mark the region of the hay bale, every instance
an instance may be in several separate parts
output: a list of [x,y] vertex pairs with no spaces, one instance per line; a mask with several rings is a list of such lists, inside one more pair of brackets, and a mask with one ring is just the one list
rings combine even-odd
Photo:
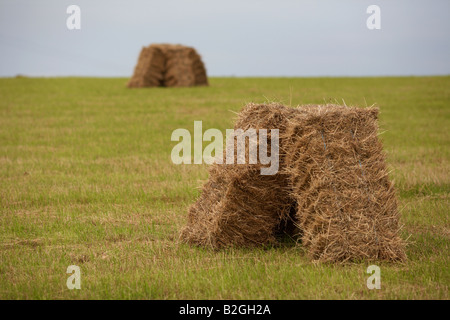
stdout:
[[[189,210],[187,226],[181,231],[181,240],[187,243],[218,248],[233,246],[240,246],[249,247],[276,243],[276,236],[281,224],[289,218],[290,209],[293,202],[288,189],[288,176],[280,172],[273,175],[261,175],[261,164],[248,164],[248,144],[246,150],[247,164],[225,164],[226,155],[224,155],[224,164],[211,164],[209,181],[204,185],[201,196]],[[288,119],[294,115],[294,110],[277,104],[266,105],[248,104],[240,113],[234,129],[241,129],[245,131],[250,128],[259,129],[274,129],[285,130]],[[280,168],[284,160],[285,155],[280,154]],[[268,139],[268,151],[271,147],[269,134]],[[234,151],[236,157],[236,147]]]
[[375,260],[405,260],[404,244],[399,235],[399,215],[394,188],[388,177],[382,145],[377,136],[378,132],[377,118],[379,109],[373,108],[364,109],[333,105],[299,107],[295,120],[285,133],[285,151],[288,155],[284,172],[290,176],[292,197],[297,201],[297,217],[302,235],[302,244],[313,259],[321,261],[344,262],[364,259]]
[[143,47],[140,53],[137,64],[135,68],[134,73],[132,77],[128,83],[128,87],[132,88],[149,87],[155,87],[164,85],[164,81],[166,66],[166,58],[164,53],[161,47],[153,45],[147,47]]
[[128,84],[130,88],[163,86],[164,87],[185,87],[201,85],[208,85],[206,70],[201,58],[193,48],[180,45],[162,44],[153,44],[148,47],[144,47],[141,52],[133,75]]
[[[253,246],[276,243],[276,232],[281,228],[288,230],[295,226],[294,232],[301,236],[301,242],[313,260],[340,262],[359,259],[380,260],[405,260],[404,243],[399,236],[399,215],[393,184],[389,181],[381,142],[377,138],[378,127],[377,122],[378,110],[373,108],[363,109],[332,105],[319,106],[311,105],[289,108],[276,104],[263,105],[249,104],[239,114],[235,128],[279,129],[280,135],[280,151],[279,172],[272,176],[265,176],[260,173],[261,164],[215,164],[210,167],[210,179],[204,186],[200,198],[189,210],[187,226],[182,230],[180,238],[183,242],[216,248],[231,246]],[[295,213],[295,219],[291,220],[292,209]]]
[[166,67],[165,82],[165,86],[177,86],[182,87],[200,85],[208,85],[206,74],[206,70],[200,56],[197,53],[193,48],[176,45],[166,45],[163,49],[165,53],[167,61]]

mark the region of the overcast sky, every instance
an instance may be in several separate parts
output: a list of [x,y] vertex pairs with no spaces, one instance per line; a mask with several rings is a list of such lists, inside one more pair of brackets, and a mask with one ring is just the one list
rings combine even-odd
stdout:
[[[308,1],[294,0],[267,1],[263,0],[160,0],[116,0],[0,0],[0,76],[13,76],[20,74],[35,76],[131,76],[142,46],[154,43],[179,43],[195,47],[201,55],[211,76],[368,76],[391,75],[450,75],[450,0],[444,0],[312,0]],[[68,30],[66,9],[71,3],[81,7],[81,30]],[[381,30],[369,30],[366,25],[368,5],[377,4],[381,10]]]

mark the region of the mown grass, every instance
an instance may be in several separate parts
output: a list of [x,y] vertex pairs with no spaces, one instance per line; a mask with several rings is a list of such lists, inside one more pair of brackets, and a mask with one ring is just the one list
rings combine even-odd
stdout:
[[[129,90],[125,87],[126,79],[52,78],[30,78],[0,79],[0,298],[5,299],[227,299],[447,299],[450,281],[449,260],[449,210],[450,172],[449,159],[450,77],[406,77],[399,78],[212,78],[210,87],[169,89],[165,88]],[[409,259],[405,264],[380,263],[382,290],[369,290],[366,286],[368,262],[346,265],[327,265],[311,263],[300,246],[286,244],[271,248],[212,251],[179,244],[177,240],[178,230],[185,224],[187,208],[199,194],[198,186],[208,177],[205,165],[173,165],[169,154],[175,143],[169,140],[175,128],[185,128],[193,132],[193,120],[203,120],[203,128],[231,129],[235,113],[247,102],[280,101],[291,105],[336,101],[349,105],[365,106],[377,103],[381,111],[380,125],[385,132],[382,137],[402,207],[403,237],[410,241],[407,252]],[[74,263],[82,268],[82,290],[68,290],[66,268]]]

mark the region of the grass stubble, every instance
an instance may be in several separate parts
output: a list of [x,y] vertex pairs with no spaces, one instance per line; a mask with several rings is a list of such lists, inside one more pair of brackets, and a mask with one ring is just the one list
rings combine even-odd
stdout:
[[[5,299],[447,299],[450,280],[449,263],[449,159],[450,77],[406,77],[402,78],[210,78],[210,87],[186,88],[163,88],[127,90],[125,79],[65,78],[32,78],[0,79],[0,298]],[[403,223],[401,235],[410,242],[406,250],[408,259],[404,264],[380,262],[382,290],[369,290],[366,286],[368,262],[340,265],[311,262],[303,248],[286,239],[281,244],[262,248],[230,248],[216,251],[180,244],[177,240],[178,231],[186,224],[188,206],[198,198],[200,191],[197,187],[208,179],[207,165],[173,165],[170,159],[172,130],[184,127],[193,132],[193,120],[202,120],[204,131],[208,128],[232,128],[234,115],[248,102],[278,101],[290,105],[332,103],[342,98],[349,105],[377,104],[380,109],[380,128],[386,131],[381,135],[391,178],[395,181]],[[81,290],[68,290],[66,268],[73,264],[81,267]]]

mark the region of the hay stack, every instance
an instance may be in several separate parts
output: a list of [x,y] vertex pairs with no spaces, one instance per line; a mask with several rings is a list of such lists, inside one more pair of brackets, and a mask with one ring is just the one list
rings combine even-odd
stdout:
[[[188,243],[218,248],[233,246],[243,246],[247,247],[276,243],[276,235],[281,223],[288,219],[292,202],[288,188],[288,177],[282,173],[271,175],[261,175],[261,164],[248,164],[248,145],[246,149],[247,164],[225,164],[225,154],[224,158],[224,164],[211,164],[209,181],[203,186],[202,194],[198,200],[189,210],[187,226],[181,231],[181,240]],[[289,118],[295,114],[293,109],[277,105],[261,105],[249,104],[240,112],[235,128],[246,130],[250,128],[259,129],[278,129],[284,131]],[[280,168],[282,165],[285,155],[280,154]],[[270,135],[268,135],[268,150],[270,150]]]
[[166,61],[165,55],[162,49],[158,46],[152,45],[148,47],[143,47],[139,56],[138,62],[135,68],[134,73],[127,86],[131,88],[148,87],[153,87],[162,86],[164,82],[164,77]]
[[285,151],[289,155],[286,161],[285,172],[290,176],[292,195],[297,204],[297,217],[302,234],[302,243],[313,259],[321,261],[340,261],[368,259],[373,260],[405,260],[404,245],[399,236],[399,216],[394,188],[388,177],[382,145],[377,136],[378,131],[377,118],[379,109],[373,108],[363,109],[332,105],[299,107],[295,120],[285,133]]
[[333,105],[319,106],[314,105],[302,106],[295,109],[275,104],[263,105],[248,104],[240,113],[235,128],[280,129],[280,167],[277,175],[265,176],[260,174],[260,164],[252,165],[211,165],[209,181],[204,185],[200,199],[189,209],[188,224],[182,231],[181,240],[188,243],[216,248],[231,246],[251,246],[275,243],[277,230],[282,226],[286,226],[293,208],[295,208],[296,233],[300,234],[302,243],[313,260],[343,262],[363,259],[376,260],[405,260],[404,244],[399,235],[399,216],[394,188],[388,178],[382,146],[377,137],[377,120],[378,110],[373,108],[363,109]]
[[166,45],[163,49],[165,53],[167,61],[166,65],[165,86],[184,86],[207,85],[207,81],[206,70],[200,57],[194,49],[189,47],[185,47],[180,45]]
[[143,48],[141,52],[133,75],[128,84],[129,88],[150,87],[164,86],[171,87],[186,87],[200,85],[208,85],[206,70],[201,58],[193,48],[180,45],[160,44],[154,44]]

